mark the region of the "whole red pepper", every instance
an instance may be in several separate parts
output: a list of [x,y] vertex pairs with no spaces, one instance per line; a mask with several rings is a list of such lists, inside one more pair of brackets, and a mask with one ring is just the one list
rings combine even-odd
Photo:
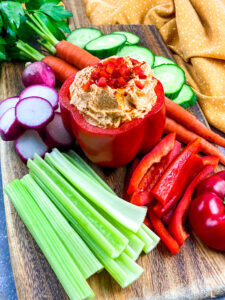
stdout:
[[225,204],[224,200],[225,196],[225,171],[222,171],[211,176],[202,181],[198,186],[196,192],[196,198],[192,202],[190,208],[189,215],[189,219],[193,229],[199,238],[208,246],[218,250],[225,251]]
[[158,80],[155,88],[155,92],[157,96],[156,104],[152,107],[151,111],[142,118],[133,120],[125,123],[117,128],[102,128],[89,124],[76,108],[76,107],[70,104],[70,95],[69,88],[75,78],[72,76],[66,80],[60,90],[59,95],[60,105],[62,117],[65,126],[69,131],[73,133],[85,154],[91,161],[99,165],[111,167],[118,167],[128,163],[139,153],[147,153],[160,139],[164,129],[165,121],[165,106],[164,101],[165,97],[161,83]]

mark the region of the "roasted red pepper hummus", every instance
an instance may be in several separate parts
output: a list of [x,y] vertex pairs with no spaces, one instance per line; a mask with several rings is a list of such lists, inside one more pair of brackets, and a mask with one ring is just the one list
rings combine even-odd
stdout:
[[158,81],[153,78],[153,73],[149,65],[144,62],[141,63],[129,57],[121,57],[113,56],[102,61],[94,66],[88,67],[78,72],[73,82],[70,87],[70,91],[71,99],[70,104],[74,105],[83,116],[89,124],[103,128],[117,128],[123,123],[138,118],[143,118],[152,108],[156,104],[157,96],[154,89]]

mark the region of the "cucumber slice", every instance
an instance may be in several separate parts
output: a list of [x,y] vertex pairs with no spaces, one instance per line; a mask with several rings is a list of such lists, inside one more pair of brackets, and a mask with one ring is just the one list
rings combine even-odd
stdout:
[[189,85],[185,84],[184,84],[177,97],[173,99],[173,101],[185,108],[186,108],[190,106],[194,105],[197,100],[197,97],[193,90]]
[[85,47],[85,49],[94,55],[100,58],[105,58],[116,54],[125,44],[127,40],[127,39],[124,35],[118,34],[107,34],[109,35],[104,35],[94,40],[89,42]]
[[168,65],[164,64],[165,65],[161,65],[154,68],[154,77],[155,77],[162,83],[164,90],[165,95],[170,99],[174,99],[179,93],[185,82],[185,74],[183,70],[178,66],[176,64],[172,65]]
[[168,58],[161,56],[155,56],[155,60],[154,67],[164,64],[174,64],[176,63],[172,60]]
[[66,40],[80,47],[80,48],[84,48],[86,44],[95,39],[103,35],[101,31],[97,29],[90,27],[82,27],[74,30],[67,36]]
[[140,46],[124,46],[121,50],[117,52],[117,55],[120,56],[129,56],[141,62],[143,61],[147,62],[150,66],[152,68],[154,64],[155,57],[153,53],[147,48]]
[[121,34],[126,36],[127,40],[126,45],[135,45],[139,43],[140,41],[140,37],[133,33],[125,31],[115,31],[110,34]]

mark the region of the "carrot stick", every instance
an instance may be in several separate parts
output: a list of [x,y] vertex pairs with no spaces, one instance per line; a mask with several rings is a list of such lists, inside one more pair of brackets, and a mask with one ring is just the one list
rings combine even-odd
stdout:
[[[164,131],[167,133],[175,132],[177,140],[186,144],[187,144],[193,141],[197,138],[199,138],[199,136],[181,125],[177,123],[173,120],[167,117]],[[201,143],[200,141],[201,148],[201,152],[202,152],[208,155],[213,155],[217,156],[220,160],[221,163],[225,165],[225,157],[221,151],[216,147],[207,141],[203,138],[201,138]]]
[[94,65],[100,61],[100,59],[95,56],[94,56],[85,50],[67,41],[63,40],[59,42],[58,42],[56,46],[56,54],[58,57],[75,66],[79,69],[82,69],[88,66]]
[[199,135],[207,140],[223,147],[225,147],[225,139],[211,130],[206,127],[203,123],[185,109],[176,103],[169,99],[165,97],[166,108],[166,112],[167,116],[178,122],[180,124]]
[[51,56],[47,56],[43,58],[42,61],[52,68],[53,71],[56,77],[60,82],[64,82],[67,78],[74,74],[76,74],[79,70],[76,68],[72,66],[63,60],[59,58]]

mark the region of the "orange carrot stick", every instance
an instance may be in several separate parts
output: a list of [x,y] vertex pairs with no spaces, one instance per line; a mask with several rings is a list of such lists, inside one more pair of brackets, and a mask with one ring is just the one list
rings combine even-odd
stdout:
[[[167,117],[166,120],[165,129],[165,133],[168,133],[175,132],[177,140],[186,144],[187,144],[193,141],[197,138],[199,138],[199,136],[181,125],[177,123],[173,120]],[[212,155],[217,156],[220,160],[221,163],[225,165],[225,155],[216,147],[207,141],[203,138],[201,138],[201,143],[200,141],[201,148],[201,152],[202,152],[208,155]]]
[[72,66],[63,60],[59,58],[52,56],[47,56],[43,58],[42,61],[52,68],[57,80],[61,81],[59,82],[64,82],[66,79],[72,75],[77,73],[78,69]]
[[225,147],[225,139],[211,130],[206,127],[203,123],[185,109],[176,103],[169,99],[165,97],[166,108],[166,112],[167,116],[178,122],[180,124],[199,135],[207,140],[212,142],[223,147]]
[[70,64],[77,67],[78,69],[82,69],[88,66],[94,65],[100,61],[100,59],[95,56],[94,56],[85,50],[67,41],[63,40],[59,42],[58,42],[56,46],[56,55]]

